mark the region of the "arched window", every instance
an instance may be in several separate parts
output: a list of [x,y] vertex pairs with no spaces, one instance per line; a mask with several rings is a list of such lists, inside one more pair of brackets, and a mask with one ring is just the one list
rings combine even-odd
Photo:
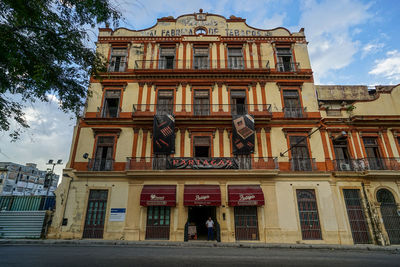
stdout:
[[377,198],[378,202],[386,204],[394,204],[396,203],[395,199],[393,195],[389,190],[385,189],[379,189],[377,193]]
[[206,28],[202,27],[198,27],[200,28],[195,29],[195,34],[198,35],[203,35],[207,34],[207,32]]

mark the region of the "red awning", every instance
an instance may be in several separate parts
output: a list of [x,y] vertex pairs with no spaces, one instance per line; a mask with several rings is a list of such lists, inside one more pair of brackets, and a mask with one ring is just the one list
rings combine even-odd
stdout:
[[141,206],[176,206],[176,186],[174,185],[145,185],[142,190],[141,194],[140,203]]
[[265,204],[264,197],[261,187],[258,185],[229,185],[228,188],[228,194],[229,200],[228,202],[229,206],[261,206]]
[[184,190],[184,206],[221,206],[221,193],[219,185],[185,185]]

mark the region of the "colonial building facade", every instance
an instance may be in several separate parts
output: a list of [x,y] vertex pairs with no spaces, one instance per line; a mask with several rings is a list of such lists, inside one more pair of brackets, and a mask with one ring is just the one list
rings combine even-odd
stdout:
[[400,86],[377,87],[372,90],[362,86],[314,86],[304,29],[292,33],[281,27],[270,30],[257,29],[247,25],[244,19],[233,16],[228,18],[199,11],[199,13],[162,18],[151,28],[139,30],[101,28],[96,49],[108,59],[108,71],[98,79],[92,78],[85,113],[75,127],[69,162],[63,176],[63,181],[57,190],[57,206],[49,238],[102,238],[107,239],[192,241],[204,239],[207,233],[205,223],[209,216],[215,221],[215,239],[224,242],[244,241],[276,243],[350,244],[371,243],[387,245],[400,243]]

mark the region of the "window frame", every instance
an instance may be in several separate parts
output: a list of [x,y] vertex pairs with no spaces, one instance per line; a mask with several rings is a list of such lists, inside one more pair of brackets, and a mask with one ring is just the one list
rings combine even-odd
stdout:
[[[209,137],[210,142],[210,146],[209,151],[210,158],[213,158],[214,156],[214,138],[212,133],[205,132],[201,133],[202,132],[193,133],[193,132],[189,135],[191,140],[190,147],[190,154],[193,159],[195,157],[195,151],[194,147],[195,143],[194,144],[195,137]],[[189,132],[190,134],[190,131]]]
[[[296,188],[293,190],[295,195],[298,221],[298,226],[299,224],[302,240],[323,240],[323,236],[322,231],[323,227],[322,226],[322,221],[320,217],[321,211],[320,213],[320,208],[318,204],[318,199],[317,190],[314,188],[303,188],[299,187],[301,188]],[[305,238],[305,232],[303,232],[303,227],[300,210],[299,193],[302,191],[309,192],[313,195],[316,207],[315,208],[316,215],[318,216],[319,234],[319,238]],[[302,212],[307,212],[303,210],[302,210]],[[314,230],[318,231],[318,228]]]
[[[100,117],[105,118],[119,118],[122,111],[122,106],[123,94],[124,90],[122,88],[118,87],[106,87],[108,88],[104,88],[102,98],[101,104],[99,112],[100,112]],[[117,115],[116,117],[108,117],[104,116],[105,103],[106,99],[106,95],[108,91],[120,91],[119,100],[118,106]]]
[[[193,69],[198,70],[205,70],[210,69],[210,50],[209,46],[194,46],[193,49],[193,55],[192,59],[193,63]],[[196,69],[196,60],[195,62],[196,57],[202,57],[206,58],[204,57],[206,56],[196,55],[196,49],[207,49],[207,53],[206,64],[205,66],[197,67]]]
[[[239,46],[230,46],[228,45],[226,49],[227,49],[227,68],[231,70],[241,70],[245,69],[245,61],[244,59],[245,53],[243,45]],[[239,63],[235,59],[236,65],[240,65],[241,66],[235,67],[233,65],[230,57],[241,58],[241,64],[236,64]],[[241,54],[240,56],[236,56],[230,55],[230,50],[234,50],[233,49],[241,50]]]
[[[110,48],[110,52],[108,64],[107,68],[108,72],[126,72],[128,68],[129,51],[128,46],[113,46]],[[119,66],[119,71],[115,71],[115,65],[113,66],[112,67],[113,57],[123,57],[125,66],[124,66],[122,71],[120,71],[120,67]],[[125,56],[122,56],[114,55],[113,52],[114,49],[125,49],[126,51]]]
[[[192,110],[193,116],[208,116],[211,114],[212,108],[212,101],[211,96],[212,94],[211,89],[207,88],[197,88],[193,90],[193,108]],[[199,99],[208,99],[208,110],[205,113],[201,107],[202,112],[199,113],[201,114],[196,114],[196,100],[198,100]],[[208,98],[206,97],[196,97],[196,92],[198,92],[199,91],[207,91],[208,95]]]
[[[314,164],[313,160],[311,147],[310,143],[310,139],[308,135],[308,132],[299,132],[293,131],[295,132],[287,132],[286,134],[287,148],[289,149],[291,146],[290,137],[305,137],[306,139],[306,143],[309,156],[309,158],[311,166],[311,171],[314,169],[313,164]],[[292,163],[291,163],[293,159],[295,159],[292,154],[292,150],[291,148],[288,152],[289,162],[289,169],[292,170],[293,168]],[[293,170],[296,171],[303,171],[301,170]]]
[[[157,65],[158,63],[157,69],[162,70],[173,70],[177,68],[176,64],[177,56],[177,50],[176,45],[172,46],[166,46],[160,45],[159,47]],[[174,50],[172,64],[172,68],[167,68],[167,62],[168,62],[166,57],[170,57],[172,56],[172,52],[170,55],[168,53],[164,53],[167,55],[163,55],[163,49],[172,49]],[[162,62],[165,61],[165,63],[164,64],[160,63]]]
[[[158,115],[174,114],[176,109],[176,99],[175,101],[176,96],[175,89],[173,88],[157,88],[156,93],[156,100],[155,104],[156,106],[154,110],[155,114]],[[159,103],[160,97],[160,91],[161,93],[163,91],[171,91],[172,93],[172,98],[171,96],[172,101],[171,106],[171,113],[164,113],[164,111],[160,110],[159,109],[159,105],[162,105]],[[163,97],[161,97],[161,98],[165,98]],[[165,99],[167,99],[166,96]]]
[[285,107],[284,91],[289,90],[287,91],[292,91],[296,90],[298,93],[298,98],[300,105],[300,107],[298,107],[301,111],[301,116],[299,117],[287,117],[288,118],[302,118],[306,117],[306,109],[304,106],[302,96],[302,91],[300,87],[298,86],[281,86],[280,88],[281,102],[282,106],[283,116],[286,117],[285,111],[286,105]]
[[[113,145],[112,150],[113,148],[111,162],[112,163],[111,170],[108,171],[110,171],[114,170],[114,165],[115,161],[116,151],[117,145],[118,135],[113,133],[99,133],[95,135],[94,145],[92,153],[92,156],[93,164],[96,159],[97,150],[98,146],[98,139],[102,137],[113,137]],[[91,169],[93,169],[93,165],[92,167]],[[97,171],[96,169],[95,171]]]

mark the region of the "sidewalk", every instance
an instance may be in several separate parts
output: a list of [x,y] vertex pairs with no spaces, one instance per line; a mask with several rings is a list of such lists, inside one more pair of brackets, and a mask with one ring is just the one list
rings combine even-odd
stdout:
[[381,246],[368,244],[366,245],[338,245],[316,244],[292,244],[270,243],[252,243],[246,242],[224,243],[201,241],[178,242],[168,241],[135,241],[113,240],[70,240],[48,239],[0,239],[0,245],[43,245],[76,246],[133,246],[131,247],[140,246],[154,246],[177,247],[218,247],[222,248],[226,247],[235,248],[233,247],[242,248],[275,248],[308,249],[318,249],[341,250],[359,250],[382,251],[395,251],[400,253],[400,246]]

